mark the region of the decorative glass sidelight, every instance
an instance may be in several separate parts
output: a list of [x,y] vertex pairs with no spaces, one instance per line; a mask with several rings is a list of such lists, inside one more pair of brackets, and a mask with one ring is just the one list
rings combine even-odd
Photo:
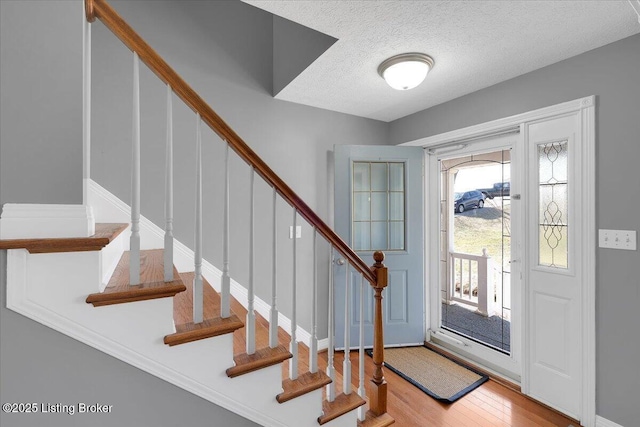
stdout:
[[353,180],[352,239],[355,250],[372,251],[378,250],[385,251],[400,251],[405,250],[405,167],[403,162],[353,162]]
[[543,266],[566,269],[568,268],[568,141],[564,140],[538,145],[539,193],[539,265]]

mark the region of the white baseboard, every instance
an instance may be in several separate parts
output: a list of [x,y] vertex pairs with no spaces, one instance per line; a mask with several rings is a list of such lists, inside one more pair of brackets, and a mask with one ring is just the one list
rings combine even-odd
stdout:
[[598,415],[596,415],[596,427],[625,427]]
[[[130,206],[94,181],[90,181],[89,190],[89,203],[94,208],[97,222],[129,222],[130,214]],[[164,244],[164,230],[153,223],[148,218],[141,216],[140,221],[142,248],[162,248]],[[194,251],[174,238],[174,263],[179,272],[193,271]],[[202,274],[216,291],[220,291],[222,271],[204,258],[202,266]],[[231,295],[246,308],[248,304],[247,289],[242,285],[232,278],[231,283]],[[265,318],[269,320],[270,306],[267,302],[256,296],[254,302],[255,311]],[[309,346],[311,341],[311,334],[303,328],[298,326],[296,332],[299,341]],[[278,317],[278,325],[291,335],[291,319],[279,312]],[[322,350],[328,348],[328,339],[318,340],[318,349]]]
[[3,206],[0,222],[0,239],[12,239],[88,237],[95,234],[95,220],[91,205],[66,205],[44,204],[22,204],[8,203]]

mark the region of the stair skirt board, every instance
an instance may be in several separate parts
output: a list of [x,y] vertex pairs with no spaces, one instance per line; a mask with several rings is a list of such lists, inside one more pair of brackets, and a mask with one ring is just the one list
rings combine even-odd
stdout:
[[[97,222],[129,222],[130,216],[130,206],[91,179],[89,187],[88,203],[92,206],[94,213]],[[141,215],[140,221],[141,249],[152,249],[164,247],[164,231],[145,217]],[[179,272],[193,271],[194,252],[174,238],[174,264]],[[222,272],[206,260],[203,260],[202,269],[202,274],[215,290],[219,292]],[[231,284],[231,294],[246,308],[248,304],[247,289],[232,279]],[[254,302],[255,311],[268,320],[270,312],[270,305],[256,295]],[[310,347],[311,334],[298,325],[296,332],[298,341]],[[291,336],[291,320],[279,311],[278,325]],[[328,339],[318,340],[318,350],[328,349]],[[123,242],[124,250],[128,250],[128,238]],[[123,234],[129,234],[126,230]]]
[[[280,364],[233,379],[226,377],[225,368],[233,365],[233,335],[229,334],[173,347],[165,346],[162,338],[173,331],[173,298],[164,298],[95,308],[85,302],[86,296],[97,291],[103,281],[100,272],[101,257],[99,252],[30,254],[24,249],[7,250],[7,308],[104,352],[264,426],[284,427],[293,425],[291,419],[300,427],[317,427],[317,417],[321,415],[322,397],[321,389],[282,404],[277,403],[276,395],[282,392],[282,372]],[[353,411],[326,425],[338,427],[356,425],[356,413]]]

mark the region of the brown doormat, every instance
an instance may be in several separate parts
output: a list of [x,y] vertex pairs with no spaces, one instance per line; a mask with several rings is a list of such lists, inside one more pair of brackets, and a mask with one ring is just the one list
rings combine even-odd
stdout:
[[[451,403],[478,387],[488,380],[487,376],[476,372],[445,357],[436,353],[429,349],[422,347],[389,348],[384,351],[385,361],[384,366],[399,375],[433,398],[443,402]],[[367,353],[371,356],[372,352],[368,349]]]

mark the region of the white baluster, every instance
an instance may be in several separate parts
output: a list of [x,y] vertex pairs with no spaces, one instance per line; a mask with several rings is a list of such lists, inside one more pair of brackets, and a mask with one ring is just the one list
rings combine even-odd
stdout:
[[471,300],[472,298],[472,261],[470,258],[468,261],[468,280],[469,286],[468,295],[468,299]]
[[87,205],[89,203],[88,198],[90,175],[90,171],[91,155],[90,151],[91,143],[91,24],[85,19],[83,19],[83,28],[84,32],[83,41],[83,204]]
[[317,247],[317,232],[314,226],[313,235],[313,271],[312,304],[312,314],[311,321],[312,335],[310,340],[309,355],[309,369],[311,373],[316,373],[318,369],[318,356],[317,319]]
[[343,365],[343,392],[346,396],[351,393],[351,371],[350,348],[350,340],[351,324],[350,320],[351,288],[349,273],[350,265],[347,261],[345,265],[345,288],[344,335],[344,343],[345,351]]
[[275,188],[273,190],[273,238],[272,261],[272,300],[270,312],[269,333],[269,344],[271,348],[276,348],[278,345],[278,321],[277,298],[277,192]]
[[201,323],[203,320],[203,290],[202,267],[202,150],[201,127],[201,119],[199,113],[197,116],[196,160],[196,196],[195,219],[195,253],[194,257],[195,271],[193,285],[193,323]]
[[493,316],[495,313],[495,307],[500,305],[494,301],[493,278],[493,265],[492,260],[488,253],[486,248],[482,249],[483,254],[478,263],[478,280],[477,284],[478,294],[478,312],[483,315],[489,317]]
[[164,281],[167,282],[174,280],[173,273],[173,203],[173,131],[172,98],[172,88],[167,84],[167,119],[166,142],[165,201],[165,218],[164,255]]
[[[364,378],[365,378],[365,360],[364,337],[364,299],[365,285],[364,276],[360,275],[360,286],[359,317],[359,383],[358,394],[362,399],[366,399],[366,394]],[[358,408],[358,418],[360,421],[364,421],[366,412],[365,405]]]
[[250,167],[250,217],[249,232],[250,236],[249,247],[249,276],[248,299],[246,322],[246,354],[255,354],[255,334],[254,289],[254,279],[255,275],[254,268],[254,246],[255,242],[254,221],[254,187],[255,175],[254,168]]
[[132,192],[131,215],[130,259],[130,285],[140,284],[140,184],[140,97],[139,74],[139,59],[138,54],[134,51],[133,86],[133,119],[132,152]]
[[297,218],[297,209],[294,207],[293,214],[293,271],[292,294],[292,306],[291,329],[291,334],[290,351],[292,357],[289,361],[289,378],[294,381],[298,376],[298,354],[297,331],[297,318],[296,314],[297,296],[296,290],[297,286],[297,240],[296,236]]
[[450,275],[451,279],[450,280],[449,293],[447,303],[450,303],[452,299],[456,296],[455,291],[455,282],[456,278],[455,263],[455,259],[452,255],[450,259],[451,260],[450,265]]
[[229,227],[229,149],[229,143],[225,141],[226,145],[225,152],[225,172],[223,210],[223,268],[221,282],[221,317],[226,318],[230,317],[230,286],[229,263],[229,244],[230,240]]
[[463,261],[464,260],[460,259],[460,269],[459,267],[460,275],[460,284],[459,297],[462,298],[463,298],[464,294],[463,293],[463,282],[464,278],[463,267]]
[[328,364],[326,372],[328,377],[333,381],[326,386],[326,396],[328,402],[333,402],[335,399],[335,378],[334,355],[335,340],[334,331],[334,311],[335,307],[334,302],[334,288],[333,265],[333,246],[330,247],[329,266],[329,279],[328,302]]

